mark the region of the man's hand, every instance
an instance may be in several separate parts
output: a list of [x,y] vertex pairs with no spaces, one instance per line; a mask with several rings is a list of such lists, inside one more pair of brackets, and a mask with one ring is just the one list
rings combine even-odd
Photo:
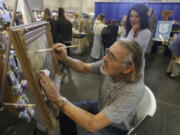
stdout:
[[82,61],[75,59],[73,59],[67,56],[67,53],[65,48],[64,47],[66,46],[60,43],[59,43],[55,45],[54,44],[53,51],[53,56],[55,56],[58,60],[62,62],[66,65],[74,70],[74,71],[82,73],[92,73],[92,68],[91,64],[87,63],[83,63]]
[[62,62],[66,60],[68,56],[67,55],[66,49],[62,47],[65,47],[65,45],[60,43],[58,43],[54,45],[53,48],[53,54],[59,61],[63,61]]
[[[60,109],[70,118],[83,127],[87,130],[91,132],[96,132],[101,129],[107,126],[108,125],[112,124],[112,122],[108,120],[102,112],[99,112],[99,113],[95,115],[74,105],[67,100],[66,103]],[[53,81],[42,72],[40,72],[40,80],[41,86],[42,86],[44,90],[46,95],[47,95],[48,99],[55,103],[57,106],[58,104],[59,99],[62,99],[62,97],[57,90]]]
[[57,104],[58,100],[58,98],[61,98],[61,96],[59,92],[59,90],[57,90],[54,82],[47,76],[42,72],[39,73],[40,79],[40,83],[44,90],[48,99],[56,104]]

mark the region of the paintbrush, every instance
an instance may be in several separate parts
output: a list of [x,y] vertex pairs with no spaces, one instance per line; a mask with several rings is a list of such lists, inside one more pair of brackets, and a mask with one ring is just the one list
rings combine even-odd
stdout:
[[4,105],[9,106],[22,106],[33,107],[37,105],[33,104],[23,104],[11,103],[3,103]]
[[[36,53],[43,52],[52,51],[54,49],[52,48],[47,48],[49,49],[44,49],[33,51],[28,51],[28,53]],[[65,46],[61,48],[72,48],[80,46],[78,45],[74,45],[72,46]]]

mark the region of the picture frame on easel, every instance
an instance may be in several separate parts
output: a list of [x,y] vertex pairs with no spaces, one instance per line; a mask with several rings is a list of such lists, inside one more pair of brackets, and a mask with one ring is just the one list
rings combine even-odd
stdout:
[[50,26],[48,22],[36,22],[31,24],[12,27],[8,28],[8,32],[9,36],[14,48],[21,66],[25,77],[27,79],[29,87],[32,93],[33,98],[42,118],[44,124],[49,134],[51,134],[54,129],[55,131],[56,127],[56,119],[58,115],[58,108],[52,103],[47,99],[42,88],[41,87],[39,82],[39,78],[38,74],[40,70],[45,70],[49,72],[49,76],[56,84],[57,89],[60,89],[61,79],[60,65],[59,64],[57,60],[52,56],[51,51],[45,52],[36,53],[36,49],[37,50],[52,48],[53,43],[52,36],[50,30]]

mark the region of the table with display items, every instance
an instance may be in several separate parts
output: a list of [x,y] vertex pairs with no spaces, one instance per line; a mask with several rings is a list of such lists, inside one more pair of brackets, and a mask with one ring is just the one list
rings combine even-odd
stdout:
[[72,40],[72,44],[70,45],[78,45],[78,47],[76,48],[71,48],[71,52],[74,54],[82,54],[84,52],[85,48],[89,46],[89,43],[85,34],[81,35],[79,35],[73,36]]

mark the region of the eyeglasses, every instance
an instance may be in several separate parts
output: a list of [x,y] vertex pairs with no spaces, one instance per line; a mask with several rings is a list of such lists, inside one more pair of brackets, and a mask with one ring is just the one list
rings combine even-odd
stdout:
[[109,60],[112,61],[116,61],[117,59],[109,50],[108,48],[107,54],[106,54]]
[[122,67],[128,66],[126,64],[122,64],[122,62],[118,61],[118,59],[113,55],[114,54],[110,52],[108,48],[107,54],[106,55],[109,61],[115,61],[120,64],[121,64]]

